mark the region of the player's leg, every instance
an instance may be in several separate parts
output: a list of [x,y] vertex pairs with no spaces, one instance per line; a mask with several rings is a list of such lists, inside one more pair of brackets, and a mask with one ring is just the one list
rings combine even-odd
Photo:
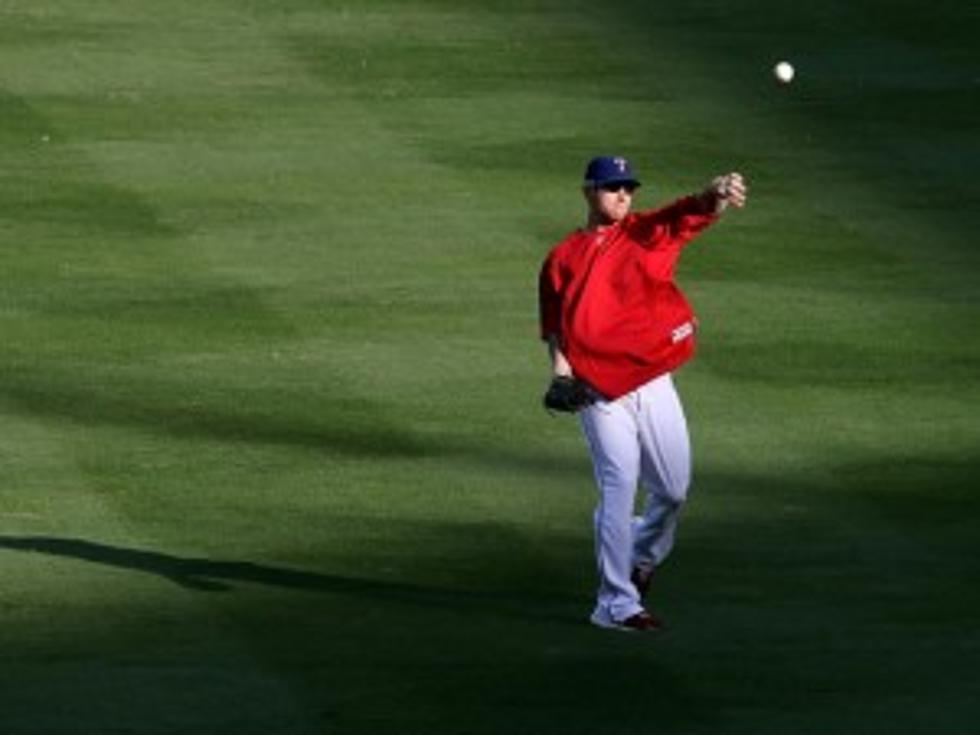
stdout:
[[641,483],[646,492],[643,514],[634,521],[633,565],[648,572],[663,561],[672,551],[679,514],[686,500],[691,474],[691,451],[685,414],[670,375],[663,375],[638,390],[639,402],[638,409],[641,451]]
[[593,618],[607,622],[624,620],[642,611],[637,592],[630,580],[633,558],[632,516],[640,469],[640,450],[637,440],[636,414],[621,402],[600,401],[579,413],[580,420],[590,451],[600,498],[595,512],[595,548],[600,581],[597,604]]

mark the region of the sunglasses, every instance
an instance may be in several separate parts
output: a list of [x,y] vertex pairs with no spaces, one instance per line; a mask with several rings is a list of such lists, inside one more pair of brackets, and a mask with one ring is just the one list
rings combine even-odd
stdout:
[[636,183],[630,182],[609,182],[599,186],[598,189],[605,192],[614,193],[624,190],[629,194],[633,194],[637,187]]

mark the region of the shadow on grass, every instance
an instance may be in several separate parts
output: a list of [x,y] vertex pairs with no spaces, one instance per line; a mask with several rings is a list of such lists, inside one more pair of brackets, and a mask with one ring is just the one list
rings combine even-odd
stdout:
[[267,586],[324,592],[352,594],[395,595],[402,598],[426,594],[426,590],[414,586],[388,582],[384,583],[238,561],[219,561],[202,558],[187,558],[162,553],[114,546],[78,539],[47,537],[0,537],[0,548],[40,553],[60,557],[86,561],[106,566],[154,574],[173,582],[185,588],[208,592],[225,592],[233,589],[232,583],[239,582],[259,584]]
[[[13,374],[3,390],[4,394],[30,415],[62,418],[85,425],[131,427],[157,434],[252,443],[330,449],[346,454],[377,456],[423,456],[431,449],[413,435],[384,421],[381,407],[370,401],[351,398],[334,402],[319,397],[318,402],[323,404],[322,423],[282,414],[282,405],[296,400],[294,396],[267,391],[260,394],[221,396],[230,403],[221,406],[209,405],[185,393],[186,386],[150,381],[121,381],[95,377],[83,378],[41,373],[29,376]],[[215,403],[212,396],[207,403]]]
[[[197,397],[188,387],[176,382],[152,380],[127,380],[36,371],[30,374],[9,368],[0,395],[26,415],[66,420],[83,426],[123,427],[160,436],[285,447],[382,460],[448,458],[487,467],[495,471],[508,470],[534,474],[566,474],[577,479],[589,476],[585,451],[576,452],[572,461],[560,452],[512,445],[505,448],[444,431],[430,434],[419,432],[396,416],[382,398],[328,394],[305,397],[290,391],[269,389]],[[537,406],[521,406],[529,411],[541,411],[542,421],[549,420]]]
[[[9,722],[30,724],[23,732],[41,732],[34,725],[40,713],[54,712],[49,732],[105,732],[110,721],[135,732],[382,732],[463,732],[480,735],[510,731],[517,720],[535,732],[585,733],[598,731],[610,718],[633,732],[641,730],[648,712],[636,702],[654,702],[660,723],[701,722],[709,733],[715,717],[701,706],[700,693],[682,677],[649,656],[655,648],[588,625],[578,604],[574,616],[567,615],[568,597],[551,595],[551,599],[356,579],[245,562],[189,558],[75,539],[44,536],[0,536],[0,549],[44,555],[155,575],[206,595],[231,590],[235,582],[322,593],[319,599],[287,600],[278,595],[252,597],[224,608],[220,633],[190,617],[179,621],[182,633],[195,643],[173,663],[155,659],[154,643],[160,635],[171,641],[172,629],[150,618],[136,630],[98,619],[73,639],[73,651],[40,671],[25,654],[4,650],[22,675],[13,680],[14,706],[0,713],[0,731]],[[227,667],[222,651],[229,641],[247,646],[249,664]],[[300,710],[281,694],[292,690],[316,693]],[[72,713],[74,731],[57,718],[62,709]],[[173,701],[191,703],[185,710],[174,712]],[[292,730],[282,725],[283,719],[305,725]],[[155,727],[155,717],[178,728]],[[149,663],[127,665],[134,655]],[[108,712],[98,708],[104,701],[113,703]],[[269,670],[278,678],[270,687]]]
[[103,566],[155,575],[190,590],[211,593],[233,592],[235,583],[255,584],[268,587],[356,597],[418,606],[468,610],[484,610],[506,617],[533,618],[547,616],[554,619],[554,611],[536,610],[542,600],[529,600],[526,593],[512,595],[502,594],[497,590],[492,591],[445,589],[392,581],[341,576],[260,564],[246,561],[226,561],[203,558],[188,558],[152,551],[121,547],[79,539],[38,536],[0,537],[0,549],[37,553],[63,558],[84,561]]
[[[974,668],[966,653],[977,649],[970,621],[977,604],[970,560],[978,499],[972,488],[976,462],[942,463],[926,458],[887,462],[883,459],[842,466],[833,483],[809,478],[703,473],[703,488],[719,495],[700,499],[719,513],[687,521],[676,562],[663,577],[655,604],[663,604],[673,629],[665,636],[645,639],[593,630],[581,616],[564,618],[573,598],[557,590],[573,584],[543,587],[555,597],[538,599],[484,584],[480,592],[350,578],[251,563],[183,557],[80,540],[40,536],[0,536],[0,549],[43,554],[156,575],[192,590],[219,592],[240,583],[318,593],[318,599],[247,599],[225,610],[226,633],[248,643],[249,655],[298,690],[316,692],[320,732],[466,732],[475,735],[512,731],[573,734],[615,729],[641,732],[652,721],[665,733],[868,731],[936,732],[926,727],[901,727],[907,715],[894,705],[913,700],[923,722],[939,722],[945,731],[965,731],[974,709],[963,685]],[[152,644],[138,635],[121,646],[116,628],[108,654],[98,631],[81,637],[83,679],[60,693],[65,709],[133,689],[133,650],[151,659]],[[245,673],[226,680],[213,676],[222,661],[210,646],[213,629],[203,625],[186,668],[205,677],[194,684],[224,706],[231,692],[254,703],[253,720],[264,725],[283,711],[273,691],[255,691]],[[453,547],[416,530],[415,536],[445,552],[522,566],[507,570],[522,587],[521,570],[530,567],[539,580],[563,573],[557,557],[547,557],[539,569],[511,539],[497,539],[490,548]],[[186,713],[184,731],[218,731],[235,708],[203,705]],[[162,660],[134,685],[173,694],[186,684],[166,678],[173,664]],[[110,714],[140,722],[145,713],[129,696]],[[37,675],[20,689],[22,699],[45,686],[48,673]],[[104,732],[109,715],[89,714],[86,731]],[[236,732],[276,732],[245,721]],[[32,708],[21,705],[22,719],[35,716]],[[938,488],[947,499],[946,508],[934,496]]]
[[86,561],[107,566],[155,574],[188,589],[212,592],[231,591],[231,582],[248,582],[280,587],[326,591],[352,592],[370,590],[374,587],[371,583],[301,571],[265,566],[247,562],[228,562],[197,558],[186,558],[155,552],[118,547],[84,540],[49,537],[1,537],[0,548],[32,552]]

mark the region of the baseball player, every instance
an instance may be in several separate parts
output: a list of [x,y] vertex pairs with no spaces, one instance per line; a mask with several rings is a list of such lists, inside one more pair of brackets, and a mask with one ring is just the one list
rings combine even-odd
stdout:
[[[600,627],[654,632],[664,625],[642,605],[653,571],[671,552],[679,513],[685,501],[691,474],[690,446],[685,417],[670,374],[693,356],[697,323],[691,307],[674,281],[675,267],[683,247],[731,206],[744,207],[748,188],[738,172],[717,177],[702,192],[649,211],[631,212],[633,193],[640,185],[625,157],[597,157],[588,163],[583,191],[588,208],[587,225],[573,232],[550,251],[540,271],[539,296],[542,337],[548,344],[553,376],[543,403],[551,409],[577,412],[590,453],[600,498],[594,516],[597,560],[600,583],[591,621]],[[638,485],[646,490],[642,514],[633,515]]]

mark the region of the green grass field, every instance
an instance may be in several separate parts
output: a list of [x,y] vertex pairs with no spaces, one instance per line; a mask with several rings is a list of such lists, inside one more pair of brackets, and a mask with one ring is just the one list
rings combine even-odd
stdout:
[[[980,610],[977,234],[980,229],[978,11],[967,4],[830,0],[811,9],[778,1],[592,4],[583,0],[195,0],[6,0],[0,7],[0,321],[0,734],[220,733],[685,734],[973,733],[980,715]],[[538,406],[548,373],[536,326],[536,271],[547,249],[584,217],[577,185],[588,156],[613,152],[628,154],[647,182],[638,204],[649,207],[703,186],[714,174],[737,168],[752,181],[752,201],[688,249],[679,275],[702,320],[700,356],[677,376],[695,441],[695,483],[674,556],[655,586],[653,606],[672,626],[663,636],[624,636],[588,626],[594,583],[590,516],[596,493],[575,421],[551,419]],[[782,89],[768,71],[780,57],[795,62],[798,81]]]

